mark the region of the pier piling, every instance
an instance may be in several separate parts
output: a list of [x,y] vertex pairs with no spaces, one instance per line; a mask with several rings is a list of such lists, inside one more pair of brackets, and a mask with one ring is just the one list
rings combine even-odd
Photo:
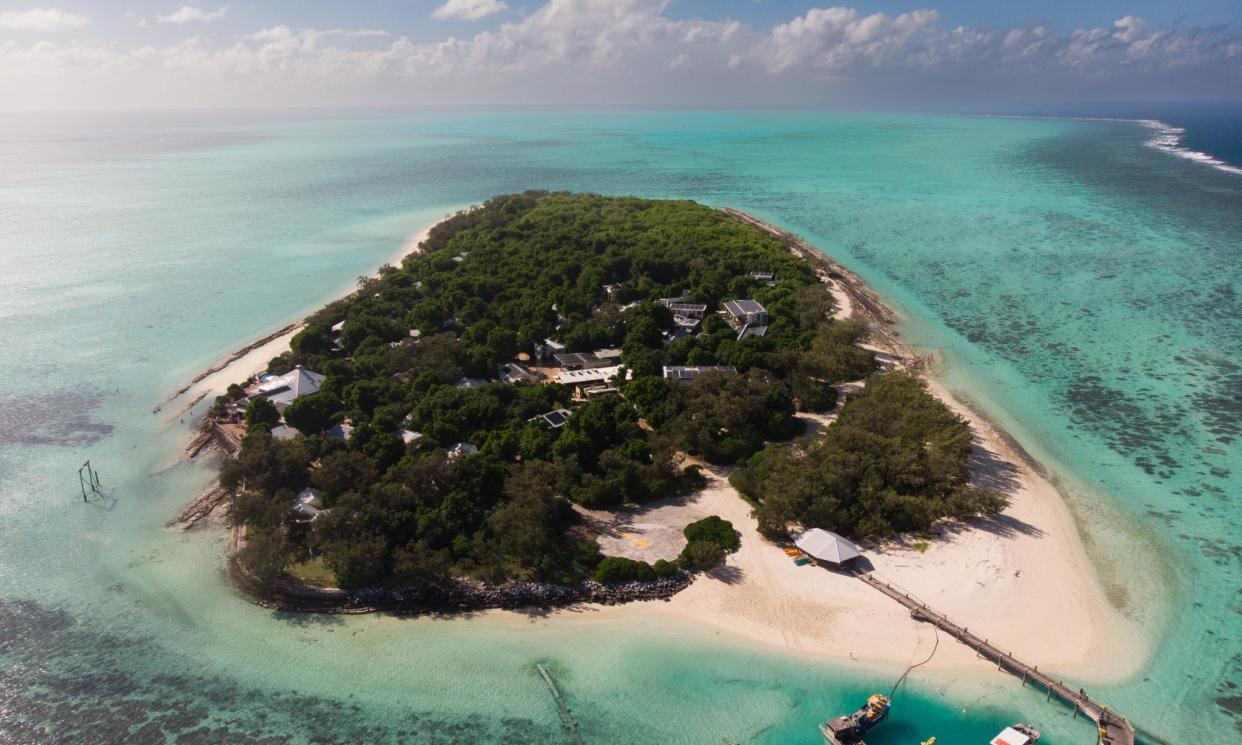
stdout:
[[536,664],[537,669],[549,690],[557,706],[559,715],[563,726],[569,736],[571,742],[575,745],[583,745],[583,741],[579,733],[578,728],[554,680],[548,670],[541,664]]

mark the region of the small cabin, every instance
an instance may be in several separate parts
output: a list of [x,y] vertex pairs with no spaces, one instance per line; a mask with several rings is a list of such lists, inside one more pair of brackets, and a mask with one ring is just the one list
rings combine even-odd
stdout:
[[557,409],[533,417],[527,421],[543,423],[550,430],[556,430],[565,426],[572,414],[571,410],[567,409]]
[[724,304],[724,308],[732,323],[737,327],[748,325],[761,326],[768,324],[768,312],[760,303],[752,299],[727,300]]
[[524,366],[517,363],[512,362],[506,364],[500,368],[498,375],[498,379],[503,382],[512,383],[533,384],[539,382],[539,377]]

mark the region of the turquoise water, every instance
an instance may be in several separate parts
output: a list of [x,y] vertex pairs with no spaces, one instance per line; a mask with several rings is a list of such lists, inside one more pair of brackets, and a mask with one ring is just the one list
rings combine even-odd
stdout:
[[[676,623],[524,619],[300,618],[275,615],[237,599],[222,576],[222,535],[172,533],[161,525],[212,476],[199,466],[174,465],[187,428],[175,417],[150,413],[163,397],[226,352],[312,310],[391,257],[412,232],[448,211],[499,193],[537,187],[692,199],[745,209],[803,235],[861,274],[900,307],[907,336],[941,355],[944,379],[1001,422],[1061,480],[1114,601],[1157,637],[1153,658],[1141,677],[1095,691],[1168,742],[1229,738],[1238,694],[1240,517],[1231,502],[1242,480],[1242,304],[1239,299],[1242,180],[1142,146],[1148,131],[1126,123],[772,113],[393,113],[353,114],[21,116],[0,123],[0,317],[5,354],[0,355],[0,742],[143,742],[161,727],[188,742],[270,737],[298,742],[547,742],[561,739],[557,714],[532,665],[542,660],[558,675],[588,742],[816,742],[815,722],[856,702],[892,676],[750,651]],[[1092,742],[1091,728],[1002,676],[982,682],[917,675],[873,744],[981,742],[1013,719],[1035,720],[1053,743]],[[98,465],[115,503],[82,505],[74,472],[87,456]]]

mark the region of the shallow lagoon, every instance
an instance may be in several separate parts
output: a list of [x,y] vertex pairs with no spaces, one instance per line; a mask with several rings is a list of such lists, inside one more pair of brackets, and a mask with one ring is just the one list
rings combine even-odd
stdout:
[[[575,620],[554,628],[542,619],[283,618],[239,600],[223,580],[221,534],[173,534],[161,524],[212,475],[198,466],[173,466],[186,430],[174,412],[150,413],[163,397],[226,352],[310,311],[392,256],[409,235],[446,212],[501,192],[535,187],[687,198],[745,209],[801,234],[863,275],[903,311],[907,336],[943,356],[945,380],[1001,422],[1063,481],[1114,599],[1147,622],[1159,641],[1146,676],[1095,693],[1169,741],[1222,735],[1237,726],[1213,700],[1237,695],[1237,611],[1239,517],[1228,501],[1238,490],[1242,320],[1239,291],[1242,180],[1142,146],[1146,130],[1123,123],[772,113],[391,113],[361,115],[110,115],[77,121],[20,118],[4,124],[0,145],[0,311],[6,350],[0,367],[0,741],[142,742],[119,729],[157,722],[190,742],[272,736],[296,741],[545,742],[560,737],[555,709],[532,665],[544,660],[562,684],[587,742],[816,742],[815,722],[888,685],[895,674],[829,666],[742,648],[708,632],[664,622],[625,627]],[[1035,720],[1053,742],[1090,742],[1092,728],[1000,675],[982,682],[917,676],[875,742],[981,742],[1013,719]],[[117,498],[109,508],[82,504],[73,472],[89,456]]]

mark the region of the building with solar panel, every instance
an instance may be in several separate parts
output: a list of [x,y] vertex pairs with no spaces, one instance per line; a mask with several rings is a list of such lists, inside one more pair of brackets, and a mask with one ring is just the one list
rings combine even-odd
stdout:
[[733,375],[737,374],[736,368],[729,366],[663,366],[663,377],[670,382],[688,383],[700,377],[709,376]]
[[735,327],[750,326],[763,326],[768,324],[768,314],[764,306],[752,299],[727,300],[724,304],[724,309]]

